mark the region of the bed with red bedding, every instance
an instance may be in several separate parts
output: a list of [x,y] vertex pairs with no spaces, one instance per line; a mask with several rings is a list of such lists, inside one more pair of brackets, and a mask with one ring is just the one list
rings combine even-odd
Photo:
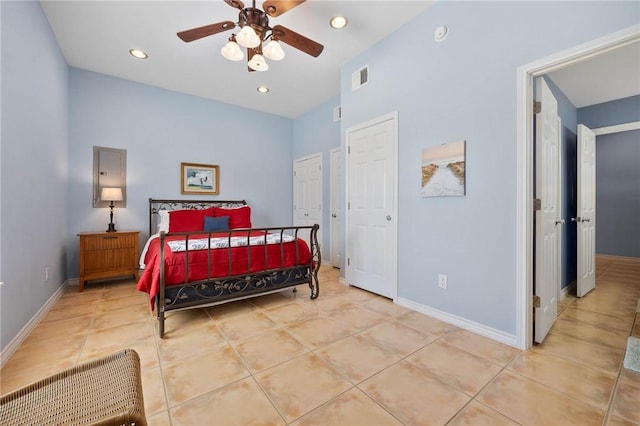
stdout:
[[319,284],[317,275],[321,260],[317,237],[318,225],[259,228],[251,228],[250,208],[245,201],[194,201],[149,199],[149,239],[141,257],[142,274],[136,288],[149,294],[151,307],[157,310],[160,337],[164,337],[165,312],[174,310],[204,307],[280,291],[303,284],[309,285],[311,299],[318,298]]

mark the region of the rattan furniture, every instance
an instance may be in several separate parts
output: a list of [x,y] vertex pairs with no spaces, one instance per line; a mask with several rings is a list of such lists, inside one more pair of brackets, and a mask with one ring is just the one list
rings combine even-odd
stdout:
[[111,355],[77,366],[0,397],[0,425],[146,425],[140,370],[140,360],[138,355],[133,349],[126,349]]

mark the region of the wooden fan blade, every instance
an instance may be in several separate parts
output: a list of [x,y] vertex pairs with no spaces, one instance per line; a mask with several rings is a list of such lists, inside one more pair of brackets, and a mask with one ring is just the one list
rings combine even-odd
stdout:
[[224,0],[226,3],[232,7],[237,9],[242,10],[244,9],[244,5],[242,1],[238,0]]
[[272,30],[274,39],[285,43],[299,50],[312,56],[317,57],[322,53],[324,46],[293,31],[280,25],[275,25]]
[[267,15],[272,17],[276,17],[301,4],[307,0],[266,0],[263,4],[263,9]]
[[200,39],[204,37],[208,36],[232,29],[235,27],[235,23],[231,21],[224,21],[221,22],[187,30],[177,33],[177,36],[185,42],[189,42]]

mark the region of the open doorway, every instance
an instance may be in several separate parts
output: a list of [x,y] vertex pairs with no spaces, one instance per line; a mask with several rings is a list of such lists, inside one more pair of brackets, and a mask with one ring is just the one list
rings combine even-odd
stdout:
[[533,294],[534,236],[533,227],[534,195],[533,172],[534,168],[533,117],[534,112],[533,91],[533,79],[579,62],[588,60],[615,49],[621,48],[632,43],[637,43],[640,39],[640,26],[636,26],[624,30],[523,66],[518,69],[518,219],[518,238],[517,269],[519,285],[518,290],[518,344],[524,349],[529,348],[533,341],[533,311],[534,299]]

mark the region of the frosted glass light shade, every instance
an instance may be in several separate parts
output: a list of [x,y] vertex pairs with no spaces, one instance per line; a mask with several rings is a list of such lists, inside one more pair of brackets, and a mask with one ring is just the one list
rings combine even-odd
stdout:
[[110,187],[103,187],[101,193],[101,200],[104,201],[122,201],[123,197],[121,188],[117,187],[116,188]]
[[256,71],[264,71],[268,70],[269,66],[268,65],[265,61],[262,55],[258,54],[255,54],[248,63],[248,66],[252,69]]
[[242,46],[248,48],[254,48],[261,44],[261,39],[257,35],[253,28],[249,25],[245,25],[241,30],[236,37],[237,43]]
[[237,43],[233,41],[229,41],[221,50],[222,56],[227,59],[233,61],[238,61],[243,59],[244,55],[242,51]]
[[285,55],[284,51],[280,45],[280,43],[272,39],[263,49],[264,56],[272,60],[279,60],[283,59]]

